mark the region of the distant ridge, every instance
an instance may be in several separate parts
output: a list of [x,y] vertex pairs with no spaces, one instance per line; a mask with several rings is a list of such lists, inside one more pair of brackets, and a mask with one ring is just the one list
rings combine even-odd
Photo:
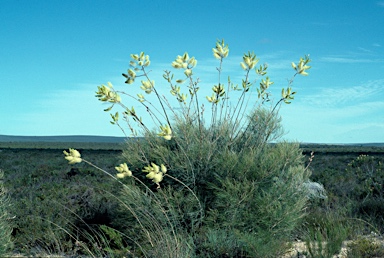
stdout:
[[[59,143],[68,143],[72,142],[85,143],[122,143],[126,141],[126,137],[104,136],[80,135],[58,136],[20,136],[4,135],[0,135],[0,142],[28,142]],[[332,147],[330,146],[339,147],[377,147],[382,148],[384,147],[384,143],[355,143],[343,144],[333,143],[329,144],[317,143],[301,143],[300,145],[303,147],[307,146],[326,147]]]
[[103,136],[76,135],[68,136],[16,136],[4,135],[0,135],[0,142],[81,142],[104,143],[121,143],[125,141],[126,139],[125,137]]
[[309,146],[326,147],[366,147],[380,147],[380,148],[384,147],[384,143],[376,142],[378,143],[373,142],[371,143],[326,143],[328,144],[322,143],[302,143],[299,145],[304,146]]

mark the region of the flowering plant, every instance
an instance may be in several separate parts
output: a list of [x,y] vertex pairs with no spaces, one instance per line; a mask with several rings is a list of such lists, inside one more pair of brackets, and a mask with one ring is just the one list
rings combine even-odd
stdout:
[[[287,87],[282,88],[280,97],[276,103],[272,101],[270,89],[274,83],[268,75],[268,64],[258,65],[260,59],[252,52],[245,53],[239,63],[240,67],[245,74],[240,83],[236,85],[229,76],[226,82],[222,82],[223,63],[229,54],[229,46],[220,39],[212,50],[214,58],[218,60],[218,81],[205,98],[199,98],[200,80],[195,73],[197,59],[186,52],[177,56],[171,64],[174,70],[183,72],[179,78],[170,70],[164,70],[163,78],[169,87],[170,101],[159,90],[159,84],[150,78],[150,57],[143,52],[131,55],[128,71],[122,74],[127,85],[138,84],[137,93],[116,90],[111,83],[99,85],[95,96],[102,102],[111,105],[103,111],[109,112],[116,106],[123,108],[121,112],[110,113],[111,123],[118,126],[128,139],[123,154],[124,162],[115,168],[117,172],[116,176],[102,170],[117,181],[128,177],[145,188],[141,193],[133,184],[124,184],[126,202],[122,201],[138,222],[145,236],[158,256],[168,250],[169,257],[177,257],[196,245],[188,241],[197,241],[202,238],[209,242],[211,238],[205,235],[195,238],[202,226],[208,227],[207,232],[215,232],[219,223],[226,234],[234,236],[238,244],[225,254],[235,256],[240,253],[252,257],[264,257],[260,248],[268,249],[282,245],[302,216],[308,193],[305,189],[309,176],[308,170],[303,166],[302,157],[297,145],[283,142],[275,145],[267,144],[279,138],[281,128],[278,110],[283,103],[290,104],[296,93],[292,88],[293,79],[298,75],[308,76],[310,58],[306,56],[293,64],[294,74]],[[71,164],[83,161],[95,166],[83,159],[77,151],[72,149],[63,152]],[[134,106],[129,107],[124,104],[126,97],[143,107],[150,120],[144,119]],[[151,180],[157,187],[155,192],[148,186],[147,179]],[[260,241],[269,235],[273,241]],[[140,202],[147,203],[145,207],[137,208]],[[156,104],[147,95],[155,95]],[[173,107],[173,102],[179,104],[178,108]],[[150,206],[153,213],[147,214]],[[228,248],[223,240],[223,249]],[[179,236],[192,236],[186,239]],[[128,127],[130,134],[125,133]],[[157,230],[165,226],[164,230]]]

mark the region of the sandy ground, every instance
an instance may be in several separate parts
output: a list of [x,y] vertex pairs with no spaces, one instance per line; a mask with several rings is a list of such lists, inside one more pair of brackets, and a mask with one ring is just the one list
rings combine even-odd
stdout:
[[[307,250],[305,242],[300,241],[293,243],[293,246],[286,255],[285,255],[281,258],[294,258],[292,257],[299,258],[305,258],[310,257],[309,255],[305,255],[307,252]],[[343,246],[339,255],[332,256],[335,258],[346,258],[347,256],[347,246],[349,241],[347,241],[343,243]]]
[[[291,249],[282,257],[280,258],[309,258],[310,256],[307,251],[306,245],[305,242],[301,241],[296,241],[293,245]],[[347,258],[347,246],[353,241],[344,241],[342,247],[341,251],[338,255],[334,255],[333,258]],[[384,247],[384,237],[382,236],[375,236],[369,235],[371,236],[363,236],[369,239],[371,239],[377,243],[378,243]],[[72,256],[65,256],[50,254],[45,254],[47,255],[42,255],[41,257],[54,258],[61,258],[74,257]],[[23,258],[28,257],[32,257],[30,256],[25,256],[21,254],[13,254],[7,257],[13,257],[11,258],[19,257]],[[40,256],[31,256],[34,257],[40,257]],[[83,258],[87,256],[81,256]],[[379,258],[381,257],[377,257],[375,258]],[[326,244],[325,242],[324,245]]]
[[[287,254],[282,257],[283,258],[307,258],[311,256],[309,255],[305,255],[307,252],[306,243],[302,241],[298,241],[294,243],[293,242],[293,246]],[[338,255],[334,255],[333,258],[347,258],[347,246],[353,241],[344,241],[342,245],[342,247],[341,251]],[[363,236],[365,237],[377,243],[378,243],[384,247],[384,238],[379,236],[373,236],[369,235],[371,236]],[[326,244],[325,242],[324,245]]]

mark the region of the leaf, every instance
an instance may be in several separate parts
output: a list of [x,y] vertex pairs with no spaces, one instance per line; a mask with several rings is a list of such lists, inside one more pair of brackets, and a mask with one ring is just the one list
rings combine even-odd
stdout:
[[137,61],[139,58],[140,57],[136,54],[131,54],[131,58]]
[[218,53],[216,49],[213,49],[213,54],[216,59],[221,59],[221,57],[219,53]]
[[103,110],[106,112],[110,111],[113,107],[113,105],[111,106],[106,109]]
[[187,61],[189,58],[189,56],[187,52],[185,52],[182,58],[184,60],[182,61]]

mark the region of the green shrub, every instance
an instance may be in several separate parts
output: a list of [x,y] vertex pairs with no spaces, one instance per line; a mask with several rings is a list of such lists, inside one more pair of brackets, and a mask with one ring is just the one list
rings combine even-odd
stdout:
[[308,216],[306,220],[306,236],[305,241],[307,249],[309,253],[310,257],[317,258],[329,258],[340,253],[342,247],[343,241],[347,240],[348,237],[351,233],[351,229],[349,221],[344,217],[346,216],[339,211],[333,211],[329,210],[321,213],[313,213]]
[[361,155],[350,162],[346,170],[346,174],[348,175],[351,188],[346,192],[346,196],[350,198],[354,203],[354,211],[363,219],[371,221],[380,231],[384,232],[383,221],[384,223],[384,170],[383,163],[374,157],[366,155]]
[[291,233],[301,220],[304,214],[304,210],[307,200],[307,193],[302,184],[307,181],[309,176],[301,164],[301,157],[296,144],[280,143],[273,146],[265,146],[263,151],[257,154],[246,152],[241,156],[237,166],[240,170],[233,171],[235,177],[224,177],[213,187],[214,201],[207,215],[208,224],[215,228],[225,228],[229,232],[236,233],[238,238],[244,242],[244,248],[251,257],[272,257],[278,255],[286,248],[285,244],[290,238]]
[[[297,64],[292,63],[295,72],[287,87],[282,89],[281,96],[277,103],[271,104],[269,88],[273,83],[267,76],[267,65],[257,66],[258,60],[255,54],[250,52],[244,54],[241,66],[246,75],[239,85],[233,83],[229,76],[226,85],[221,81],[223,60],[228,56],[229,50],[223,41],[218,41],[212,53],[219,60],[218,75],[219,81],[212,89],[212,95],[206,97],[206,103],[198,97],[199,79],[193,75],[197,60],[185,53],[171,62],[174,69],[182,71],[182,79],[174,79],[175,75],[166,69],[163,76],[170,88],[170,92],[174,99],[167,99],[160,93],[154,81],[150,79],[148,71],[150,64],[149,56],[143,53],[131,55],[130,67],[124,76],[127,84],[132,84],[141,76],[140,90],[155,97],[159,105],[155,105],[151,97],[146,98],[142,93],[136,95],[115,90],[111,83],[99,86],[96,95],[100,101],[110,103],[109,111],[116,105],[124,108],[122,112],[111,113],[112,123],[120,127],[125,134],[125,127],[131,132],[132,138],[127,139],[126,148],[123,152],[124,163],[115,168],[118,172],[115,176],[103,169],[99,169],[123,185],[121,193],[113,196],[121,205],[114,222],[118,230],[128,237],[127,244],[134,247],[134,252],[147,257],[190,257],[194,256],[217,257],[276,257],[284,252],[293,230],[304,216],[306,203],[312,193],[312,186],[298,144],[279,142],[282,131],[278,111],[282,103],[290,104],[296,92],[292,91],[291,84],[295,75],[307,75],[309,57],[301,58]],[[134,107],[127,107],[122,102],[122,96],[135,100],[144,107],[150,120],[144,120]],[[93,163],[83,159],[77,150],[63,151],[70,164],[84,162],[97,168]],[[251,71],[255,71],[261,78],[257,87]],[[152,126],[161,131],[151,130]],[[229,97],[234,95],[234,101]]]
[[363,202],[368,199],[372,198],[376,198],[384,200],[384,170],[383,164],[372,156],[364,155],[360,155],[349,163],[345,173],[347,173],[354,176],[353,187],[349,193],[348,191],[349,196]]
[[309,212],[311,213],[313,209],[322,209],[326,212],[328,206],[335,210],[343,210],[344,217],[352,219],[358,219],[366,222],[360,224],[366,229],[360,228],[359,232],[363,234],[369,233],[374,229],[375,231],[384,232],[383,224],[384,220],[384,190],[383,186],[384,182],[384,175],[382,158],[365,155],[360,155],[352,153],[338,156],[330,155],[326,157],[321,157],[315,162],[321,162],[327,166],[326,168],[318,167],[314,172],[312,179],[316,181],[322,182],[327,190],[327,205],[321,205],[317,207],[311,204]]
[[247,257],[246,251],[244,250],[245,244],[238,236],[238,235],[225,229],[215,229],[207,228],[205,233],[201,232],[200,231],[200,235],[196,242],[197,242],[196,251],[197,257]]
[[373,239],[372,239],[360,237],[358,239],[348,244],[347,255],[352,258],[363,258],[380,257],[384,257],[384,244],[378,242]]
[[[62,160],[57,166],[46,161],[42,164],[33,166],[28,163],[22,164],[20,173],[18,170],[13,178],[9,175],[6,184],[11,187],[8,194],[12,200],[12,204],[9,208],[9,213],[16,216],[12,221],[15,250],[30,255],[39,254],[43,251],[56,254],[65,253],[72,253],[75,248],[75,241],[85,241],[83,233],[90,228],[87,224],[107,223],[111,221],[110,217],[118,203],[111,201],[103,189],[115,189],[116,182],[110,181],[91,171],[80,166],[78,170],[79,174],[69,178],[63,170],[57,169],[65,164]],[[44,159],[49,158],[48,154]]]
[[4,175],[3,171],[0,168],[0,256],[7,254],[13,246],[13,241],[11,237],[12,229],[12,227],[10,223],[11,217],[9,210],[11,204],[6,192],[3,181]]

